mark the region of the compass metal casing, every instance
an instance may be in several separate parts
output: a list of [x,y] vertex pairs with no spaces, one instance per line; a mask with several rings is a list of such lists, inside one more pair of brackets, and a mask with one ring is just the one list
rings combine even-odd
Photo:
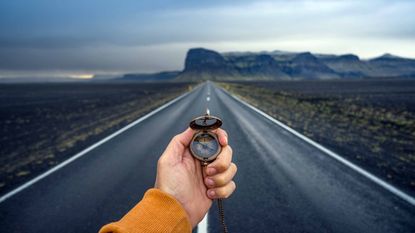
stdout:
[[205,165],[210,162],[216,159],[221,151],[221,146],[218,139],[217,135],[211,131],[218,128],[223,124],[220,118],[206,114],[206,115],[198,117],[192,120],[189,125],[193,129],[199,131],[194,134],[189,147],[191,154]]
[[[219,154],[221,151],[221,146],[218,139],[217,135],[211,132],[207,131],[200,131],[196,133],[195,134],[192,139],[189,148],[192,155],[199,160],[205,162],[210,162],[216,159],[216,158]],[[208,138],[209,142],[206,142],[206,138]],[[201,140],[205,140],[204,141],[202,145]]]

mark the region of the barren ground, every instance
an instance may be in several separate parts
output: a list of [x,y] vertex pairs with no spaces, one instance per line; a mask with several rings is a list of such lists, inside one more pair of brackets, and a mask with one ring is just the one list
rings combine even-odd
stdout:
[[4,193],[17,185],[22,183],[64,160],[95,142],[133,121],[191,88],[191,84],[187,83],[144,84],[134,83],[70,83],[58,84],[0,84],[0,193]]
[[415,194],[415,81],[407,80],[352,80],[350,81],[322,81],[236,82],[220,83],[221,86],[284,123],[305,135],[333,150],[362,167],[381,177],[391,183]]

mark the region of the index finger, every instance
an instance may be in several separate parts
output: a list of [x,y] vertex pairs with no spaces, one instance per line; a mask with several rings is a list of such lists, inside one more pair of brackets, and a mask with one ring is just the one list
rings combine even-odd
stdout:
[[212,131],[218,136],[218,139],[222,147],[224,147],[228,145],[228,135],[226,131],[220,128],[217,129]]
[[216,174],[221,173],[227,170],[231,164],[232,158],[232,150],[230,146],[228,145],[224,147],[223,147],[221,152],[214,161],[207,166],[206,171],[207,175],[211,176]]

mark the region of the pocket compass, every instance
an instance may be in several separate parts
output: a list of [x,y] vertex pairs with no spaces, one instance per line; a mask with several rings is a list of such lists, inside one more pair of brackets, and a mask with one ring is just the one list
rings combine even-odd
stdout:
[[205,114],[204,116],[197,117],[190,122],[190,128],[197,131],[194,135],[189,146],[191,154],[196,158],[201,161],[202,165],[206,165],[210,162],[216,159],[221,151],[221,146],[218,139],[217,135],[214,133],[212,131],[218,128],[222,125],[222,120],[217,117],[213,116],[209,114]]
[[[218,128],[222,125],[222,121],[220,118],[213,116],[209,114],[209,110],[208,109],[205,115],[197,117],[191,121],[189,125],[192,129],[197,131],[194,135],[190,143],[189,149],[192,155],[197,159],[201,161],[201,166],[206,166],[215,159],[220,154],[221,150],[221,146],[218,139],[217,135],[214,133],[212,131]],[[228,233],[227,227],[225,223],[225,219],[223,206],[222,199],[217,199],[220,220],[223,228],[223,233]]]

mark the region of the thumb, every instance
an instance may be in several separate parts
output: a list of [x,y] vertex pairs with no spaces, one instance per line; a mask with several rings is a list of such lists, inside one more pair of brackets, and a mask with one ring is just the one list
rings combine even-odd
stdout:
[[175,143],[179,143],[180,144],[185,148],[189,146],[194,134],[194,130],[192,130],[189,126],[185,131],[180,134],[179,134],[174,137],[172,141],[175,141]]
[[194,132],[191,128],[187,128],[185,131],[173,137],[162,156],[168,157],[166,158],[170,160],[170,159],[181,160],[185,153],[185,149],[189,146],[194,133]]

